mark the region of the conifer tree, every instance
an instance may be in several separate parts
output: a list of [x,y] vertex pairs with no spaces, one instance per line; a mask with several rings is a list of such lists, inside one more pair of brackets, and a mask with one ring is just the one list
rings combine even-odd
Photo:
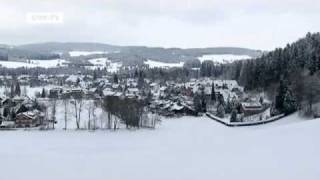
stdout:
[[215,88],[214,83],[212,83],[211,96],[211,100],[215,102],[216,100]]
[[41,98],[45,98],[46,96],[46,92],[44,88],[42,89]]
[[21,90],[19,82],[17,82],[15,88],[15,95],[21,96],[19,95],[21,95]]

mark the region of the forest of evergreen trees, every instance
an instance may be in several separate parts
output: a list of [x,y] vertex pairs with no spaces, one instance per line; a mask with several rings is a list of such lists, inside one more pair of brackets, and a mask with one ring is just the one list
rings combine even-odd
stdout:
[[232,70],[233,78],[237,80],[240,84],[244,85],[247,90],[262,90],[269,91],[275,98],[275,107],[280,111],[289,113],[295,110],[295,108],[304,109],[309,112],[312,111],[312,105],[320,101],[320,33],[313,33],[315,34],[308,33],[305,38],[303,38],[294,43],[288,45],[284,48],[279,48],[266,54],[259,58],[235,63],[232,66]]
[[274,109],[280,113],[289,113],[293,112],[297,109],[302,109],[310,113],[313,108],[313,104],[320,102],[320,33],[308,33],[305,37],[283,48],[278,48],[273,51],[263,54],[261,57],[253,59],[239,61],[229,64],[215,64],[210,61],[203,61],[200,65],[196,62],[188,63],[186,67],[200,67],[200,76],[205,77],[212,77],[226,79],[233,79],[238,81],[240,85],[244,86],[247,91],[267,92],[271,101],[275,102]]
[[263,55],[262,57],[236,64],[239,66],[243,66],[242,71],[238,77],[239,82],[243,84],[248,89],[252,89],[261,87],[264,88],[268,87],[271,83],[278,83],[280,79],[291,79],[307,70],[310,77],[320,71],[320,33],[316,33],[314,34],[308,33],[306,37],[297,41],[297,42],[288,45],[284,48],[278,48],[273,51]]

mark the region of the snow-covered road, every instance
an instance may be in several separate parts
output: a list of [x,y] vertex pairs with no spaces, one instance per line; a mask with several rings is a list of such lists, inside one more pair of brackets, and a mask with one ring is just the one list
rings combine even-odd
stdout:
[[[295,115],[291,117],[293,123],[279,123],[256,127],[230,128],[215,122],[205,117],[198,118],[188,117],[177,119],[164,120],[156,130],[144,130],[130,131],[122,129],[116,132],[102,131],[93,132],[72,130],[65,132],[61,130],[45,132],[33,131],[0,131],[0,179],[21,180],[111,180],[201,180],[210,180],[214,179],[225,180],[287,180],[303,179],[312,180],[318,180],[320,176],[320,143],[318,139],[320,132],[320,119],[297,122]],[[284,119],[284,122],[291,122],[291,119]]]

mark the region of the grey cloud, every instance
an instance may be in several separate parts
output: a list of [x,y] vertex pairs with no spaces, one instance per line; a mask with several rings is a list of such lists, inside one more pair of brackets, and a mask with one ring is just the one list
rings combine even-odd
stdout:
[[[214,0],[110,0],[19,0],[13,1],[3,0],[0,9],[0,43],[16,44],[42,41],[91,41],[127,45],[137,45],[193,47],[220,46],[240,46],[252,48],[271,49],[295,40],[310,31],[320,31],[320,25],[318,21],[320,17],[320,1],[308,0],[276,0],[226,0],[222,1]],[[65,24],[57,25],[31,25],[25,22],[25,13],[30,12],[63,12],[65,16]]]

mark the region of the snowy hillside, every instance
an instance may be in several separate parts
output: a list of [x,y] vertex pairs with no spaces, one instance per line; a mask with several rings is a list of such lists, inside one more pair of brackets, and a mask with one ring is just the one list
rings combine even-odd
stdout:
[[252,57],[245,55],[240,55],[224,54],[219,55],[217,54],[213,54],[211,55],[204,55],[197,58],[202,62],[208,60],[208,61],[212,61],[217,64],[220,64],[231,63],[238,60],[249,59]]
[[183,67],[184,63],[183,62],[177,63],[169,63],[161,62],[152,60],[148,60],[143,63],[149,65],[150,68],[168,68],[179,67]]
[[1,67],[12,68],[18,68],[22,67],[31,68],[37,67],[50,68],[61,66],[65,66],[67,64],[64,64],[69,62],[63,59],[56,59],[54,60],[30,60],[29,62],[25,61],[27,62],[8,61],[0,61],[0,65]]
[[69,54],[71,57],[82,56],[86,56],[96,54],[106,54],[109,52],[103,51],[70,51]]
[[89,132],[85,131],[46,131],[42,132],[36,131],[1,131],[0,144],[4,145],[0,150],[1,161],[0,166],[2,172],[1,179],[19,180],[24,178],[35,180],[68,180],[72,179],[83,180],[89,179],[93,180],[110,179],[133,180],[143,180],[147,179],[158,180],[166,179],[170,180],[177,179],[192,180],[196,179],[207,180],[217,179],[222,180],[231,180],[235,179],[246,180],[282,180],[286,179],[299,180],[303,177],[309,180],[317,180],[320,176],[319,156],[317,155],[320,150],[320,143],[317,138],[320,131],[320,119],[282,125],[278,125],[274,128],[266,128],[262,126],[258,129],[254,127],[230,128],[217,123],[205,117],[198,118],[186,117],[178,119],[165,119],[157,130],[142,130],[136,131],[122,130],[114,132],[106,131]]

